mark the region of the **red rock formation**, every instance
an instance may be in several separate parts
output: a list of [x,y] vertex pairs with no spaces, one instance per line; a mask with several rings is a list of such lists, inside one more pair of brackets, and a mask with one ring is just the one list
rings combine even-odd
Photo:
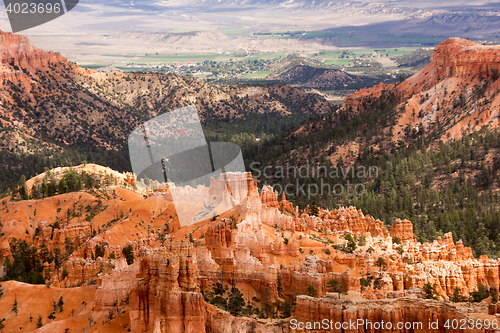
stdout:
[[139,261],[131,265],[127,265],[126,261],[123,259],[114,261],[114,270],[106,274],[102,273],[98,276],[98,287],[96,291],[96,310],[99,311],[103,310],[106,311],[113,310],[117,308],[125,308],[129,302],[129,295],[133,289],[137,274],[139,270]]
[[[67,288],[71,287],[75,287],[87,284],[95,284],[100,285],[101,279],[100,274],[106,273],[108,274],[112,272],[115,267],[114,263],[110,260],[105,260],[100,257],[96,260],[77,258],[71,258],[63,264],[63,268],[59,269],[52,277],[52,284],[59,287],[63,287]],[[51,266],[51,271],[55,271],[53,262]],[[67,272],[67,276],[63,279],[63,272]]]
[[287,200],[283,194],[282,199],[279,203],[279,207],[281,212],[285,214],[289,214],[295,217],[298,217],[299,214],[298,207],[294,207],[292,203]]
[[[223,311],[207,307],[199,291],[211,292],[215,282],[223,282],[224,286],[235,286],[241,290],[246,303],[262,308],[253,298],[261,299],[264,293],[275,299],[289,299],[297,293],[306,295],[308,286],[313,286],[321,297],[327,293],[327,282],[333,279],[339,280],[345,290],[362,293],[363,297],[382,303],[364,303],[340,312],[348,319],[356,308],[362,318],[379,318],[378,309],[366,313],[367,304],[385,306],[386,298],[421,297],[423,284],[432,283],[441,300],[448,300],[456,286],[466,295],[478,289],[479,285],[500,289],[500,260],[483,257],[474,260],[471,250],[460,241],[455,244],[450,233],[430,243],[416,243],[411,222],[397,220],[389,232],[381,222],[353,207],[344,207],[331,211],[321,210],[318,217],[294,214],[298,210],[264,206],[260,200],[277,201],[276,193],[269,192],[265,199],[259,197],[255,183],[246,174],[232,177],[234,184],[247,183],[249,193],[233,212],[229,212],[215,221],[209,221],[166,232],[165,224],[174,225],[175,220],[170,209],[171,202],[162,195],[143,198],[125,190],[115,189],[123,199],[101,199],[99,214],[88,222],[83,207],[89,203],[89,212],[97,199],[88,192],[28,202],[9,202],[6,209],[0,209],[4,235],[0,237],[3,246],[1,259],[12,254],[8,240],[21,237],[31,244],[46,244],[49,249],[64,248],[68,237],[76,249],[57,271],[54,262],[44,264],[51,270],[51,286],[70,288],[95,284],[95,309],[101,313],[126,311],[133,332],[178,332],[187,331],[238,332],[253,325],[263,331],[276,329],[277,323],[230,317]],[[321,305],[321,301],[303,305],[298,315],[316,318],[307,311],[324,312],[330,305]],[[57,215],[57,207],[64,209],[82,206],[82,216],[67,220]],[[357,237],[357,249],[350,254],[340,249],[347,242],[343,237],[347,232]],[[128,266],[123,259],[122,248],[131,244],[136,262]],[[54,215],[64,222],[52,230],[46,217]],[[361,277],[373,279],[368,287],[361,287]],[[230,223],[230,216],[238,216],[236,228]],[[382,256],[386,264],[379,268],[375,262]],[[188,233],[195,237],[195,245],[187,241]],[[402,240],[401,246],[392,243],[394,236]],[[100,256],[96,259],[96,245],[102,246]],[[138,233],[145,229],[155,230],[154,234]],[[406,318],[405,309],[400,309],[395,312]],[[282,289],[278,293],[278,271]],[[365,238],[363,245],[358,239],[361,235]],[[330,307],[329,314],[338,311]],[[497,312],[495,304],[490,311]],[[117,259],[109,259],[111,253]],[[118,217],[117,222],[108,222]]]
[[4,262],[5,258],[10,257],[12,253],[11,252],[11,248],[9,242],[5,239],[0,242],[0,276],[4,276],[5,275],[4,268]]
[[132,332],[205,332],[205,319],[206,315],[203,297],[199,290],[197,282],[198,276],[198,270],[196,264],[192,245],[175,242],[170,244],[167,248],[151,249],[145,249],[148,253],[140,260],[139,271],[134,288],[130,294],[130,315]]
[[387,237],[389,233],[380,220],[376,220],[369,215],[365,215],[354,207],[343,207],[326,213],[321,216],[322,222],[320,219],[320,226],[328,227],[329,230],[333,230],[349,232],[357,236],[369,233],[374,237]]
[[[312,286],[315,288],[319,295],[323,295],[327,293],[326,283],[334,279],[338,280],[346,291],[351,290],[357,281],[356,279],[351,279],[349,269],[348,267],[343,273],[334,272],[334,267],[337,262],[321,260],[315,256],[306,256],[305,261],[296,266],[286,267],[281,270],[283,289],[283,293],[292,297],[296,293],[303,294],[307,294],[307,287]],[[359,289],[359,284],[357,286]]]
[[442,76],[448,76],[465,77],[473,75],[477,75],[480,77],[491,77],[496,71],[497,75],[500,70],[500,48],[497,46],[488,46],[477,44],[468,40],[459,38],[451,38],[439,44],[436,48],[431,56],[431,60],[439,69],[438,73]]
[[[29,70],[35,73],[37,69],[42,70],[48,69],[50,64],[53,64],[63,62],[68,62],[59,53],[47,52],[34,47],[26,36],[11,34],[13,33],[0,32],[0,60],[3,65],[3,70],[1,71],[2,77],[9,76],[12,80],[14,72],[11,70],[5,70],[9,66],[15,66]],[[23,77],[23,72],[18,69],[16,73],[19,77]]]
[[[44,51],[33,46],[29,41],[28,37],[0,31],[0,85],[4,85],[4,80],[23,83],[23,90],[25,94],[29,95],[31,100],[34,101],[30,93],[32,89],[32,83],[37,84],[25,73],[29,72],[32,77],[38,80],[40,73],[52,70],[51,66],[69,67],[76,71],[80,71],[79,67],[69,62],[58,53],[48,51]],[[13,102],[9,95],[3,94],[3,98]],[[55,73],[56,78],[60,76],[60,73]],[[82,69],[81,72],[87,71]]]
[[411,222],[407,220],[404,220],[396,219],[394,225],[392,225],[390,232],[390,236],[393,238],[398,237],[401,241],[405,242],[407,241],[414,242],[416,241],[416,237],[413,232],[413,226]]
[[278,207],[279,205],[277,198],[278,197],[278,193],[277,191],[273,191],[271,186],[263,186],[260,196],[261,202],[268,207]]
[[231,227],[227,220],[223,221],[225,222],[220,222],[213,227],[209,226],[205,234],[205,244],[212,252],[215,248],[222,247],[229,247],[234,245],[233,243]]
[[[397,96],[399,103],[398,108],[400,112],[397,123],[393,130],[394,140],[405,139],[405,134],[402,129],[408,127],[418,132],[423,129],[425,133],[439,127],[443,141],[455,138],[479,129],[484,125],[491,126],[499,126],[498,118],[500,102],[500,98],[496,92],[500,85],[499,76],[500,72],[500,46],[480,45],[464,39],[456,38],[451,38],[437,45],[431,57],[431,63],[417,73],[400,84],[380,85],[370,88],[361,90],[348,96],[344,101],[344,108],[353,112],[359,112],[366,109],[372,101],[379,97],[383,91],[391,91]],[[485,93],[478,93],[481,86]]]
[[229,187],[230,194],[236,202],[240,202],[249,195],[253,195],[258,191],[255,179],[254,180],[249,171],[245,173],[230,173],[226,174],[225,178],[225,182]]
[[[347,332],[351,333],[362,332],[400,332],[404,331],[419,332],[461,332],[461,329],[449,329],[444,327],[446,321],[450,322],[454,319],[471,319],[475,321],[480,318],[483,320],[488,319],[491,323],[496,317],[488,315],[488,308],[486,304],[482,304],[466,309],[459,305],[437,301],[409,298],[405,298],[378,300],[365,300],[354,295],[347,297],[349,300],[338,299],[336,295],[330,294],[320,299],[304,296],[298,296],[295,314],[295,319],[299,322],[320,322],[325,319],[337,324],[348,323],[343,329],[341,327],[325,330],[315,329],[299,330],[295,332]],[[398,323],[422,326],[407,326],[406,330],[397,327]],[[494,332],[495,330],[476,329],[478,330],[466,330],[470,332]],[[356,323],[358,319],[364,319],[363,323],[359,322],[360,326],[353,324],[349,326],[349,321]],[[380,326],[376,329],[375,323],[381,324],[386,322],[383,330]],[[438,322],[437,327],[429,326],[429,322]],[[392,323],[390,328],[386,323]]]
[[238,317],[232,316],[227,312],[216,307],[210,304],[206,304],[207,316],[206,328],[207,332],[228,333],[244,333],[253,332],[258,333],[285,332],[289,332],[287,322],[287,318],[285,321],[276,319],[277,320],[262,320],[246,317]]
[[45,245],[49,251],[54,251],[57,247],[64,255],[70,244],[71,249],[75,249],[77,248],[91,238],[91,227],[90,223],[81,223],[77,225],[70,225],[63,227],[55,228],[51,228],[45,220],[40,225],[38,234],[33,243],[37,246]]

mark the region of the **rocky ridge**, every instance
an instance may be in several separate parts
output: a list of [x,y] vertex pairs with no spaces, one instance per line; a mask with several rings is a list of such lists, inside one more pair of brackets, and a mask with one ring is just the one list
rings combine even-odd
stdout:
[[32,154],[42,147],[64,149],[68,147],[86,145],[100,149],[120,149],[125,145],[128,134],[139,124],[162,113],[187,105],[196,105],[202,119],[207,122],[225,119],[242,119],[253,114],[272,113],[284,117],[296,112],[324,113],[330,110],[329,105],[323,97],[307,93],[287,85],[251,86],[235,86],[213,85],[198,79],[167,75],[124,73],[119,72],[103,73],[81,68],[57,53],[44,51],[33,46],[27,37],[0,31],[0,74],[2,78],[0,85],[0,120],[3,130],[0,136],[0,148],[19,153],[25,152]]
[[408,138],[412,136],[435,134],[444,141],[460,138],[463,135],[479,130],[483,126],[498,126],[498,111],[500,104],[500,97],[498,93],[500,86],[499,76],[500,64],[500,47],[496,45],[485,46],[460,38],[451,38],[437,45],[432,54],[430,64],[411,77],[400,83],[388,85],[381,84],[371,88],[363,89],[347,97],[344,102],[344,108],[357,113],[367,109],[383,92],[393,92],[398,98],[398,119],[391,133],[395,140]]

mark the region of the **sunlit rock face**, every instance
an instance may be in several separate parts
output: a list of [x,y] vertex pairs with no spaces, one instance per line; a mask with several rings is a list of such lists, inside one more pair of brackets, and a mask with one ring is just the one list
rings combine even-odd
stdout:
[[398,107],[399,113],[396,125],[392,132],[394,140],[404,139],[405,133],[399,129],[407,127],[417,133],[421,131],[427,132],[434,124],[440,125],[441,140],[446,141],[452,139],[456,139],[480,129],[484,126],[497,127],[500,102],[500,96],[496,93],[500,86],[500,49],[498,45],[480,45],[465,39],[457,38],[450,38],[435,47],[429,64],[411,77],[400,83],[387,85],[380,84],[371,88],[364,88],[346,97],[343,108],[355,112],[361,112],[370,107],[370,103],[385,93],[394,93],[398,101]]
[[139,271],[133,288],[130,294],[130,314],[132,332],[205,332],[205,312],[204,301],[198,285],[198,268],[196,264],[196,256],[192,245],[178,242],[172,242],[165,248],[155,249],[145,248],[141,250],[145,252],[139,263]]

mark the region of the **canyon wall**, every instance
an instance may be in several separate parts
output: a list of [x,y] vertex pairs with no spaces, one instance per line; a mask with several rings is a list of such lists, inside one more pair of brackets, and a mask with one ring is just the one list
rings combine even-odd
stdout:
[[[476,323],[478,319],[498,322],[498,318],[488,315],[488,306],[484,304],[470,304],[465,306],[437,301],[412,298],[387,299],[374,301],[364,300],[354,295],[349,299],[339,300],[335,294],[329,294],[321,299],[305,296],[297,296],[297,305],[294,319],[298,322],[320,322],[326,319],[334,324],[325,330],[317,329],[298,330],[294,332],[347,332],[351,333],[366,332],[431,332],[435,333],[442,332],[497,332],[493,329],[461,329],[445,328],[446,322],[451,326],[453,320],[472,320]],[[335,327],[335,323],[340,324],[347,323],[343,329],[339,326]],[[403,327],[397,327],[398,323],[402,323]],[[365,322],[357,322],[360,318]],[[437,322],[437,325],[430,324]]]

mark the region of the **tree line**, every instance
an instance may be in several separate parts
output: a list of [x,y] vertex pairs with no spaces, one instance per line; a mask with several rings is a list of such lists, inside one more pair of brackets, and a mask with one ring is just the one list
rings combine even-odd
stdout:
[[[498,172],[500,168],[500,134],[498,130],[486,128],[456,140],[444,142],[434,139],[439,136],[435,133],[408,131],[405,140],[394,142],[391,137],[397,114],[398,97],[387,90],[379,98],[363,104],[359,110],[333,110],[328,115],[313,117],[301,125],[302,129],[299,134],[296,126],[269,140],[244,151],[247,171],[253,161],[260,161],[260,173],[265,166],[273,166],[269,174],[274,175],[279,166],[286,169],[290,165],[300,167],[309,163],[310,168],[324,167],[328,170],[332,167],[347,170],[360,167],[375,167],[380,171],[376,176],[360,177],[348,171],[345,177],[333,178],[323,171],[319,176],[300,177],[292,175],[288,178],[258,179],[260,187],[265,183],[283,187],[289,184],[299,187],[314,184],[320,188],[322,184],[328,184],[331,190],[337,183],[345,187],[349,184],[362,184],[364,189],[362,195],[350,195],[331,192],[314,194],[302,193],[286,198],[304,210],[313,200],[321,207],[332,209],[344,205],[352,205],[383,221],[389,229],[396,218],[409,219],[414,225],[414,231],[419,241],[431,241],[447,232],[452,232],[454,240],[462,239],[465,246],[470,246],[475,256],[486,254],[493,257],[500,255],[500,214],[498,210],[500,206]],[[341,158],[334,164],[327,158],[343,144],[354,140],[360,144],[359,152],[353,153],[354,165],[347,165]]]

